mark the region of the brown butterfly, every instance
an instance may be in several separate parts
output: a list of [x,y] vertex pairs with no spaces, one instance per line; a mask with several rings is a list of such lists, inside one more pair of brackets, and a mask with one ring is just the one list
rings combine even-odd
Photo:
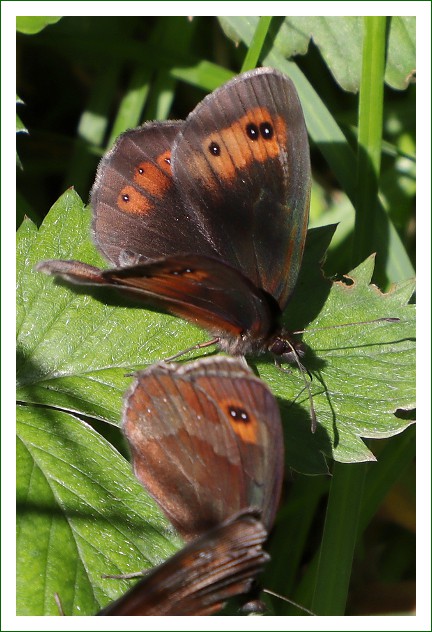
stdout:
[[217,343],[225,351],[237,355],[269,351],[281,360],[292,361],[302,349],[280,325],[280,318],[295,287],[302,259],[309,214],[310,170],[308,139],[301,106],[293,83],[287,76],[271,68],[261,68],[240,75],[206,97],[184,121],[149,124],[121,135],[112,149],[100,163],[91,197],[94,241],[101,252],[115,267],[109,270],[102,270],[77,261],[52,260],[39,263],[37,270],[63,277],[74,283],[111,286],[126,292],[142,301],[187,319],[207,329],[214,337],[208,344]]
[[123,419],[123,429],[130,447],[135,474],[189,544],[178,554],[151,572],[118,602],[100,614],[192,614],[205,614],[219,610],[228,597],[250,592],[256,575],[269,557],[260,548],[273,524],[280,496],[283,474],[283,438],[278,406],[269,389],[239,360],[227,357],[204,358],[186,365],[160,363],[136,374],[136,379],[126,395]]

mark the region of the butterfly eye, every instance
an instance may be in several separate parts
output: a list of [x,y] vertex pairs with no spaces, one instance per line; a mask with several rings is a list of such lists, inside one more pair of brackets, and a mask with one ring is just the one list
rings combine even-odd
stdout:
[[209,150],[211,154],[215,156],[219,156],[221,152],[220,147],[216,142],[211,142],[209,146]]
[[266,140],[271,140],[273,137],[274,132],[273,127],[270,123],[266,122],[264,122],[260,124],[260,132],[262,137]]

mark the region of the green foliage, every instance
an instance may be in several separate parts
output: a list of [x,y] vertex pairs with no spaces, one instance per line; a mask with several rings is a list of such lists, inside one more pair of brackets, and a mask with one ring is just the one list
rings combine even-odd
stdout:
[[[351,286],[342,282],[331,284],[320,274],[318,262],[334,229],[314,229],[309,236],[303,269],[295,296],[287,311],[287,326],[291,325],[290,314],[295,315],[295,328],[306,325],[314,315],[304,339],[311,351],[305,358],[306,366],[316,375],[311,386],[320,429],[312,436],[309,429],[309,400],[304,388],[304,376],[296,367],[290,375],[274,366],[270,358],[257,362],[257,370],[280,400],[286,421],[288,465],[301,472],[314,474],[326,471],[322,454],[344,462],[371,460],[373,456],[358,437],[374,438],[392,435],[403,430],[410,423],[393,416],[395,409],[412,409],[414,401],[413,369],[414,365],[414,306],[406,305],[414,288],[411,281],[398,284],[385,296],[369,284],[373,269],[373,258],[351,273]],[[89,240],[89,213],[75,193],[69,190],[53,207],[38,233],[27,221],[18,233],[19,324],[18,347],[18,399],[23,402],[43,404],[117,424],[120,417],[122,395],[131,380],[124,374],[144,367],[207,339],[206,334],[178,319],[133,305],[120,305],[117,296],[66,286],[31,269],[42,258],[68,258],[98,265],[102,261]],[[356,323],[388,316],[401,318],[401,323],[380,323],[335,329],[318,329],[341,324],[342,313],[344,322]]]
[[[126,589],[127,581],[102,579],[101,574],[137,571],[162,561],[180,546],[176,535],[132,475],[118,427],[124,392],[131,380],[125,374],[208,338],[204,332],[179,319],[128,303],[111,292],[75,288],[34,272],[33,265],[45,258],[73,258],[104,267],[88,235],[90,212],[85,206],[97,161],[119,132],[148,119],[183,118],[205,94],[239,72],[258,23],[258,17],[219,18],[223,28],[239,46],[235,47],[222,32],[216,18],[65,18],[30,37],[18,35],[18,91],[26,103],[26,134],[17,135],[24,171],[18,173],[19,220],[17,278],[18,384],[17,443],[18,531],[17,606],[19,615],[56,615],[54,593],[59,592],[66,614],[92,614]],[[273,366],[267,357],[252,359],[253,366],[277,396],[283,414],[288,473],[296,472],[280,510],[270,548],[272,559],[263,584],[310,605],[317,576],[330,578],[331,564],[317,561],[323,519],[322,502],[328,491],[329,479],[323,476],[306,477],[296,473],[325,474],[330,469],[339,480],[336,502],[331,503],[331,516],[338,526],[338,541],[329,544],[336,573],[349,578],[351,563],[336,555],[350,539],[344,532],[344,515],[353,514],[363,555],[377,548],[400,562],[390,577],[394,583],[414,577],[402,519],[390,523],[397,535],[363,533],[378,508],[404,471],[409,490],[415,444],[412,425],[414,400],[414,307],[410,302],[413,285],[413,207],[415,192],[414,86],[406,84],[414,67],[414,18],[390,18],[387,23],[387,55],[385,82],[405,92],[384,91],[384,145],[377,185],[375,229],[371,231],[369,253],[377,252],[374,279],[384,293],[371,284],[375,260],[352,260],[353,221],[359,187],[356,150],[357,100],[343,91],[360,89],[363,18],[273,18],[261,52],[255,38],[253,55],[291,75],[300,94],[311,140],[314,175],[310,229],[304,263],[296,292],[283,318],[290,329],[306,329],[304,362],[312,375],[311,387],[319,425],[316,435],[310,433],[310,409],[302,375],[295,366],[288,375]],[[361,484],[342,469],[333,469],[332,458],[344,469],[362,461],[371,463]],[[396,316],[401,321],[323,330],[319,327]],[[319,263],[331,239],[324,270],[339,280],[332,282],[321,275]],[[384,565],[374,557],[375,583],[384,578]],[[275,614],[299,613],[272,599]],[[327,607],[333,614],[340,605],[330,594]],[[361,489],[356,506],[346,502]],[[356,584],[365,582],[357,567]],[[286,58],[300,52],[293,63]]]
[[62,18],[57,16],[18,16],[16,19],[16,28],[18,32],[29,35],[38,33],[42,30],[47,26],[51,24],[55,24]]
[[[363,17],[355,16],[328,16],[324,17],[310,16],[293,16],[279,19],[271,47],[285,58],[306,54],[311,42],[317,47],[334,78],[345,91],[358,92],[360,84],[363,37]],[[416,21],[414,16],[392,16],[389,20],[389,29],[387,63],[385,82],[393,88],[404,89],[408,86],[415,64],[416,37],[415,28]],[[219,19],[226,35],[236,42],[249,41],[258,25],[258,17],[228,16]]]
[[53,408],[17,405],[17,517],[18,523],[17,554],[17,608],[20,615],[58,615],[53,595],[59,593],[66,614],[90,614],[122,594],[129,585],[125,580],[104,579],[101,575],[137,572],[159,563],[175,551],[180,543],[154,503],[144,494],[127,461],[104,439],[82,420]]

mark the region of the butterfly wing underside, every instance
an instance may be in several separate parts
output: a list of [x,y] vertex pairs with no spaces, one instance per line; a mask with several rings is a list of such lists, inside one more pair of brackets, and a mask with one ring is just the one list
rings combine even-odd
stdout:
[[253,507],[262,513],[262,521],[267,530],[271,527],[279,500],[283,469],[283,441],[278,407],[268,388],[240,361],[232,358],[219,357],[206,359],[179,367],[162,363],[140,372],[125,399],[123,430],[131,448],[133,466],[136,476],[161,507],[169,519],[185,539],[191,540],[243,509]]
[[183,121],[168,121],[146,124],[140,128],[129,130],[118,137],[113,147],[100,162],[91,195],[91,203],[93,214],[92,230],[95,243],[104,256],[116,267],[140,261],[145,261],[180,253],[194,253],[214,254],[213,250],[201,234],[192,214],[184,207],[172,178],[171,161],[171,147],[182,126]]
[[77,261],[51,260],[38,263],[37,270],[63,277],[68,281],[78,284],[111,286],[140,302],[164,310],[188,320],[218,335],[232,340],[234,346],[230,351],[236,352],[235,346],[239,345],[241,354],[242,335],[247,335],[248,344],[256,343],[259,349],[262,340],[266,337],[278,315],[279,308],[272,298],[257,288],[237,270],[216,259],[197,255],[184,256],[180,255],[152,262],[108,270],[102,270]]
[[219,525],[188,545],[184,549],[150,572],[121,598],[97,614],[99,615],[122,616],[139,616],[210,615],[220,610],[227,599],[243,594],[249,591],[257,574],[261,572],[269,557],[261,548],[268,534],[253,512],[245,512]]
[[172,156],[173,176],[185,207],[193,209],[200,228],[217,251],[221,259],[242,271],[257,287],[262,288],[272,295],[283,310],[294,288],[299,272],[308,222],[311,175],[307,132],[299,99],[293,83],[287,76],[271,68],[261,68],[244,74],[234,79],[207,96],[188,117],[175,140]]

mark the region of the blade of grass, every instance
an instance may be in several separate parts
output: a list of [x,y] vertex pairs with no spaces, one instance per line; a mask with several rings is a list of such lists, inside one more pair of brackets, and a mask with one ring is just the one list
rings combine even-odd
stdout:
[[232,78],[236,74],[231,71],[206,60],[190,60],[192,62],[170,68],[170,75],[174,78],[181,80],[193,86],[198,87],[206,91],[212,91],[219,86]]
[[363,54],[362,77],[359,99],[359,116],[357,162],[357,188],[356,211],[352,266],[356,266],[368,256],[370,252],[371,235],[375,235],[375,220],[377,213],[378,185],[381,162],[385,57],[385,43],[386,17],[365,17],[364,22],[365,28]]
[[177,83],[166,71],[160,71],[155,78],[153,86],[155,88],[151,91],[145,110],[145,120],[166,120],[170,118],[170,115],[175,93],[175,88]]
[[[363,499],[363,493],[368,464],[347,465],[335,463],[318,563],[315,587],[312,603],[312,610],[318,615],[343,615],[345,610],[359,520]],[[371,228],[376,209],[380,163],[382,126],[386,17],[365,17],[365,27],[363,49],[362,81],[360,86],[358,179],[359,205],[357,211],[353,265],[369,253]]]
[[272,18],[271,16],[261,16],[244,60],[241,71],[242,72],[255,68],[259,60],[270,25]]
[[[200,20],[186,18],[182,16],[159,17],[158,27],[154,32],[150,41],[154,41],[157,50],[163,49],[165,50],[174,49],[184,55],[190,56],[191,50],[194,50],[195,37],[200,25]],[[173,64],[167,67],[155,67],[152,87],[144,114],[145,120],[165,120],[169,118],[176,91],[177,81],[170,73]],[[177,64],[177,54],[175,58]]]
[[89,187],[93,177],[95,162],[94,155],[90,147],[102,147],[109,123],[109,108],[117,85],[120,68],[119,64],[112,64],[106,71],[101,73],[91,91],[87,107],[82,114],[78,126],[78,139],[75,144],[66,178],[64,184],[64,189],[69,188],[72,184],[81,196],[87,199]]
[[345,611],[352,563],[365,481],[368,464],[347,464],[335,463],[329,497],[323,534],[318,562],[315,586],[311,607],[312,611],[317,615],[334,616],[343,616]]
[[[316,517],[319,503],[328,494],[329,479],[322,476],[318,477],[298,476],[289,492],[289,500],[278,513],[276,527],[272,535],[268,550],[272,559],[271,572],[265,575],[262,583],[265,588],[270,589],[281,595],[291,597],[298,575],[302,573],[301,565],[303,559],[307,558],[314,518]],[[298,607],[276,599],[277,614],[287,616],[298,616]]]
[[109,149],[118,135],[127,129],[135,127],[139,124],[142,112],[149,93],[149,83],[151,72],[149,68],[141,66],[137,66],[133,72],[128,89],[125,95],[122,99],[112,128],[109,141],[107,147]]
[[[174,96],[175,80],[168,75],[168,71],[164,68],[160,69],[141,63],[145,55],[143,50],[137,58],[128,89],[119,107],[108,147],[112,144],[117,136],[127,129],[135,127],[143,120],[143,113],[145,107],[145,118],[150,120],[168,117]],[[166,50],[176,45],[185,55],[189,50],[195,30],[195,24],[185,21],[177,16],[159,18],[146,44],[151,49]],[[163,107],[159,106],[161,98],[163,102]]]

